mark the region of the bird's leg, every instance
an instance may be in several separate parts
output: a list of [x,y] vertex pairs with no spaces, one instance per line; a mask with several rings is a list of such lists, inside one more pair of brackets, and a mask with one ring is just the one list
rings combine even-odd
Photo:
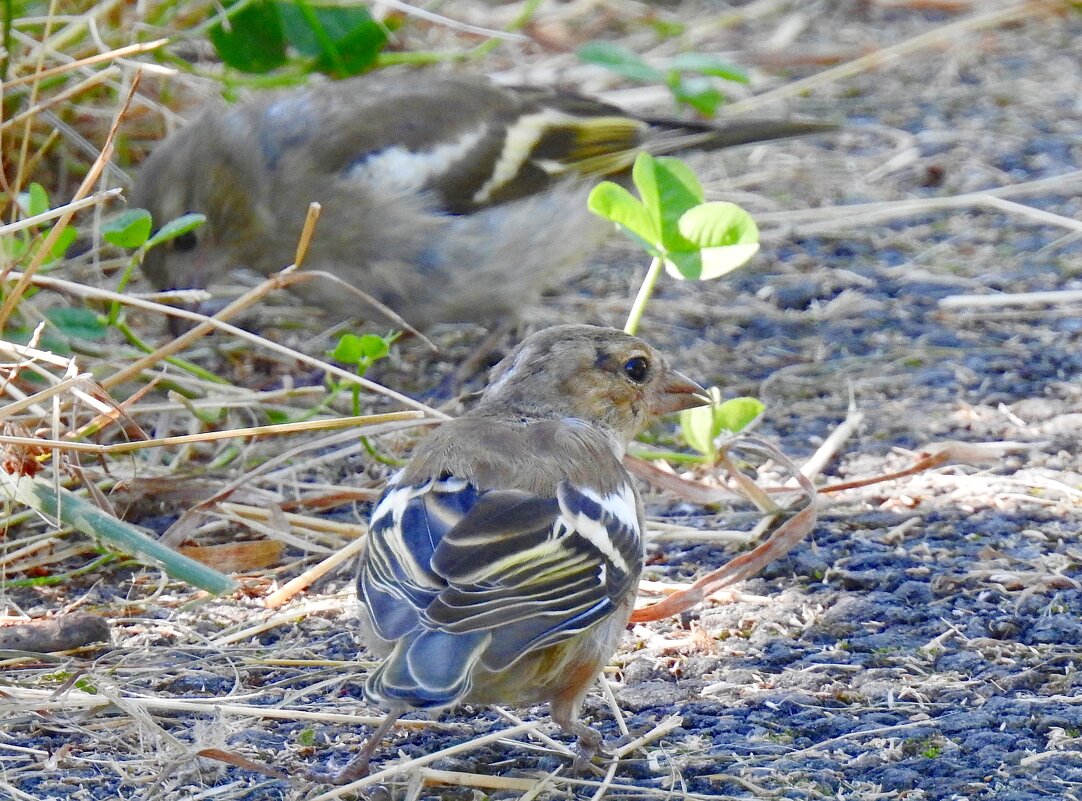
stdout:
[[367,776],[369,772],[369,764],[370,760],[394,725],[406,710],[405,708],[394,708],[387,715],[376,729],[370,735],[360,753],[343,768],[337,771],[324,772],[307,769],[302,772],[307,780],[318,783],[338,785],[343,785],[351,783]]
[[552,718],[562,730],[576,737],[575,754],[573,769],[578,774],[593,773],[599,775],[605,774],[591,763],[593,758],[599,754],[603,754],[603,739],[601,734],[586,724],[577,719],[581,701],[581,697],[570,703],[561,703],[561,698],[549,704]]
[[583,723],[577,722],[569,729],[564,730],[577,736],[574,748],[575,755],[572,767],[572,771],[577,775],[586,777],[591,775],[601,777],[606,776],[606,771],[592,762],[597,755],[608,756],[603,748],[603,739],[600,733]]
[[602,753],[602,734],[582,722],[576,724],[571,733],[575,736],[575,749],[576,755],[575,759],[576,767],[580,767],[579,762],[588,764],[598,753]]

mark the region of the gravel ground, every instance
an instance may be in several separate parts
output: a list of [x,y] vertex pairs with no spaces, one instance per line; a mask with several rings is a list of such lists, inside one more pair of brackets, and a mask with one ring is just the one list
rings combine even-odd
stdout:
[[[1082,289],[1082,14],[1033,12],[1008,23],[956,32],[879,70],[865,69],[762,113],[787,110],[848,123],[836,137],[746,149],[697,166],[758,214],[765,232],[762,256],[729,279],[706,286],[664,285],[641,333],[672,353],[680,369],[731,394],[755,394],[769,405],[759,430],[799,464],[855,409],[864,420],[824,470],[823,483],[901,470],[919,449],[949,440],[986,444],[987,463],[952,466],[827,497],[814,533],[787,556],[710,607],[631,631],[615,661],[614,694],[633,737],[676,715],[676,728],[620,764],[607,797],[986,800],[1082,799],[1082,463],[1078,455],[1082,413],[1082,317],[1078,299],[984,307],[948,298]],[[0,731],[0,774],[15,799],[313,799],[320,790],[194,757],[199,748],[220,748],[281,767],[345,762],[364,736],[355,719],[254,718],[250,706],[356,715],[367,662],[353,631],[346,570],[288,611],[289,620],[232,641],[230,635],[271,617],[254,598],[184,606],[152,577],[117,570],[85,589],[82,604],[105,608],[114,619],[113,648],[34,666],[39,687],[76,687],[5,714]],[[798,64],[812,53],[855,56],[1005,5],[940,3],[818,2],[763,4],[764,14],[716,36],[715,46],[743,64],[792,62],[793,78],[813,71]],[[625,270],[633,251],[614,243],[596,268],[537,314],[544,321],[575,318],[618,324],[636,276]],[[523,780],[566,765],[554,752],[500,743],[445,759],[430,767]],[[652,547],[646,578],[682,582],[727,561],[739,547],[704,535],[704,542],[664,541]],[[439,726],[409,731],[383,753],[417,756],[505,725],[493,711],[444,715]],[[649,493],[650,513],[705,532],[734,529],[748,515],[705,509]],[[527,797],[520,785],[423,788],[403,781],[380,792],[417,798]],[[621,736],[600,693],[588,703],[589,718],[613,742]],[[592,797],[598,789],[555,782],[532,797]],[[13,599],[28,613],[53,608],[57,598],[45,590]],[[90,714],[69,700],[89,688],[116,706]],[[208,699],[203,715],[176,706],[177,699]],[[944,200],[1008,186],[996,199]],[[139,616],[125,614],[126,599],[140,597]],[[162,701],[164,709],[124,699],[134,695]],[[784,34],[802,24],[793,44]]]

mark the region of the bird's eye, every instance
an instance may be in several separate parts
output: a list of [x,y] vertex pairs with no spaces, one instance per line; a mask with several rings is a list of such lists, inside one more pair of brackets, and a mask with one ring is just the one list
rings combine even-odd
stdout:
[[649,368],[649,362],[645,357],[637,356],[630,359],[624,364],[623,369],[626,375],[635,383],[643,383],[646,379]]
[[174,249],[181,252],[185,252],[193,250],[198,245],[198,240],[194,231],[188,231],[175,237],[173,244]]

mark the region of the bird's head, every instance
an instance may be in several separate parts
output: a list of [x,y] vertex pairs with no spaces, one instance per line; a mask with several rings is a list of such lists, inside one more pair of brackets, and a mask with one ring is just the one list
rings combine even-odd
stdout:
[[609,430],[625,445],[652,417],[710,403],[701,386],[670,367],[660,353],[641,340],[616,329],[584,325],[563,325],[545,329],[529,336],[493,369],[490,382],[477,408],[482,413],[500,412],[529,419],[566,417],[580,419]]
[[148,251],[141,268],[149,280],[160,289],[204,288],[228,268],[235,265],[224,263],[229,253],[243,252],[243,243],[260,235],[259,211],[254,199],[261,179],[246,157],[216,132],[215,118],[208,114],[206,122],[193,123],[161,143],[139,168],[131,196],[131,206],[149,210],[156,230],[184,214],[197,213],[206,215],[206,223]]

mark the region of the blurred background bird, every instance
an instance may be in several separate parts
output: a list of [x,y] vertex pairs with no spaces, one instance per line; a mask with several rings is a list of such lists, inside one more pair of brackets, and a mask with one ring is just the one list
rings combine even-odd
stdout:
[[410,464],[392,479],[372,513],[366,549],[359,563],[358,582],[367,646],[386,658],[366,681],[365,696],[390,711],[355,760],[337,774],[309,773],[314,780],[346,783],[367,774],[369,760],[397,718],[409,710],[445,708],[462,703],[527,705],[548,702],[554,722],[577,739],[580,757],[590,758],[600,745],[601,736],[578,718],[586,692],[616,648],[633,606],[643,558],[644,511],[636,488],[621,460],[629,440],[654,416],[709,403],[702,387],[668,366],[664,358],[646,343],[619,330],[577,324],[546,328],[528,337],[493,369],[489,385],[472,411],[442,426],[418,444]]
[[[146,254],[143,271],[158,288],[203,288],[240,266],[270,275],[291,263],[309,203],[318,200],[324,209],[304,267],[329,271],[384,303],[415,326],[464,321],[486,323],[512,319],[581,262],[613,228],[587,211],[585,198],[600,177],[626,175],[639,151],[661,154],[720,148],[832,130],[835,126],[813,122],[733,119],[712,123],[635,116],[600,101],[558,90],[497,85],[479,76],[380,74],[264,95],[233,105],[215,104],[156,148],[140,169],[130,203],[150,211],[157,226],[191,211],[207,215],[206,225]],[[372,318],[374,308],[331,281],[311,280],[296,288],[303,297],[342,318]]]

